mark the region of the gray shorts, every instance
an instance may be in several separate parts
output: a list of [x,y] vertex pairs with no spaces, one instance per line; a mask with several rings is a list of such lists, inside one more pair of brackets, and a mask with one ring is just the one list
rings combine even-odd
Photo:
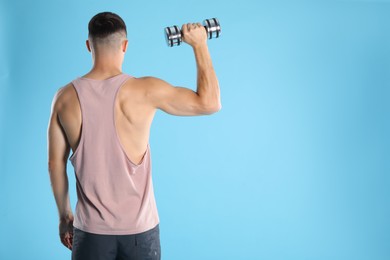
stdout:
[[152,229],[142,233],[131,235],[105,235],[89,233],[73,227],[74,232],[73,235],[72,260],[150,260],[161,260],[161,255],[159,225],[158,225]]

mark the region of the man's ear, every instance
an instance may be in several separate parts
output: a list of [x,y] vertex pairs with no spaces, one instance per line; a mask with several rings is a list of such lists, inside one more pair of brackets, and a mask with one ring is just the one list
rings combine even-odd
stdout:
[[127,50],[128,44],[128,40],[127,39],[123,41],[122,44],[122,51],[125,53]]
[[86,45],[89,52],[91,52],[91,47],[89,41],[90,40],[86,40]]

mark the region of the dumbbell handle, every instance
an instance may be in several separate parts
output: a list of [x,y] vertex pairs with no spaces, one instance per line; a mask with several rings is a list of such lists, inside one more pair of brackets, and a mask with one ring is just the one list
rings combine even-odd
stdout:
[[[175,45],[180,45],[182,41],[182,32],[179,28],[177,25],[173,26],[164,28],[166,39],[168,46],[172,47]],[[204,20],[204,27],[206,31],[208,38],[208,39],[217,38],[220,36],[221,29],[220,26],[219,21],[215,18],[210,18],[212,19],[208,19]]]

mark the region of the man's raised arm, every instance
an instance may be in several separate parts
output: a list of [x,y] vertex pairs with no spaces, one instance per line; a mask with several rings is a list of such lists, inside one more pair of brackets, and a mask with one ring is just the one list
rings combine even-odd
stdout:
[[151,77],[144,78],[147,88],[147,98],[155,107],[173,115],[186,116],[202,115],[211,114],[217,112],[221,109],[220,90],[217,77],[213,67],[207,44],[207,35],[204,28],[200,23],[195,24],[186,24],[182,26],[183,37],[183,41],[189,44],[193,49],[197,66],[197,91],[195,92],[187,88],[179,87],[175,87],[160,79]]

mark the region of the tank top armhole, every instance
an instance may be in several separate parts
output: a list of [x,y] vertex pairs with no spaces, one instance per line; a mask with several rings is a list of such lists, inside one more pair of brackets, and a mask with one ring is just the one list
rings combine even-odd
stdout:
[[139,167],[145,163],[145,157],[146,157],[148,152],[149,152],[150,147],[149,146],[149,141],[148,143],[145,151],[140,163],[139,164],[135,164],[127,155],[123,146],[120,140],[119,135],[117,131],[115,117],[116,116],[115,111],[115,104],[117,97],[118,99],[118,94],[120,90],[130,78],[135,78],[134,76],[128,75],[127,75],[126,79],[122,82],[116,90],[114,94],[112,116],[113,114],[113,118],[112,123],[114,129],[113,129],[116,141],[118,143],[122,153],[123,153],[128,163],[134,167]]
[[74,89],[75,89],[77,98],[79,103],[79,105],[81,112],[81,131],[78,144],[75,150],[71,156],[70,155],[69,160],[73,162],[78,153],[81,148],[79,147],[81,147],[84,140],[84,119],[83,110],[78,91],[76,87],[76,80],[75,80],[71,82]]

